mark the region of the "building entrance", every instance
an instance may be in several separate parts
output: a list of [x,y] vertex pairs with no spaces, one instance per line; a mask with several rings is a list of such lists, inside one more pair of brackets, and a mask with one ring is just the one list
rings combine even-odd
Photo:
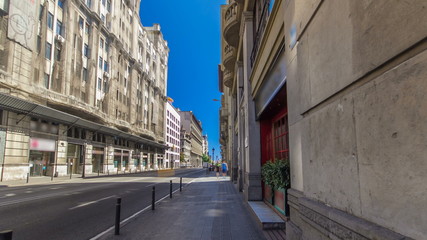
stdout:
[[67,173],[70,174],[82,174],[83,170],[84,161],[83,146],[81,145],[68,143],[67,154]]

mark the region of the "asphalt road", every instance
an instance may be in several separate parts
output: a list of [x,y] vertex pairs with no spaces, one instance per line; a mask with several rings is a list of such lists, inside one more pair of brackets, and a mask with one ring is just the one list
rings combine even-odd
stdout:
[[165,176],[152,172],[85,179],[77,182],[60,184],[13,187],[0,189],[0,231],[9,229],[13,231],[13,240],[40,239],[63,240],[90,239],[114,225],[115,211],[116,202],[118,197],[122,198],[121,219],[125,219],[139,211],[151,205],[152,193],[152,186],[156,186],[156,201],[168,195],[170,185],[169,181],[173,179],[173,190],[179,189],[179,177],[183,177],[183,185],[195,178],[205,175],[205,170],[197,169],[177,169],[172,176]]

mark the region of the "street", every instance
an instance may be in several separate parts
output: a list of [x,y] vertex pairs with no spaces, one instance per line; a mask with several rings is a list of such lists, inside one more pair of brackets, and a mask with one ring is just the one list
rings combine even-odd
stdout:
[[156,172],[146,172],[134,174],[82,179],[76,182],[41,185],[33,185],[14,187],[0,188],[0,231],[7,230],[13,230],[13,239],[90,239],[114,225],[115,209],[116,202],[118,197],[122,198],[121,218],[122,220],[151,205],[152,187],[156,186],[156,201],[169,195],[169,181],[173,179],[173,190],[179,189],[179,177],[183,177],[183,185],[200,176],[205,174],[205,170],[195,169],[176,169],[173,176],[163,177],[158,177]]

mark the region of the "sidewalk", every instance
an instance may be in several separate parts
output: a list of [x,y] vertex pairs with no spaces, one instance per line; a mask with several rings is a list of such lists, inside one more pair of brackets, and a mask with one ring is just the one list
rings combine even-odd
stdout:
[[119,237],[114,235],[114,230],[110,231],[99,239],[150,239],[163,240],[184,239],[189,240],[220,239],[263,240],[265,238],[260,226],[255,221],[249,210],[245,205],[241,196],[230,181],[229,177],[217,179],[213,172],[207,176],[197,179],[185,187],[181,193],[179,191],[173,195],[173,199],[166,199],[156,206],[156,210],[152,211],[151,208],[125,224],[121,226]]

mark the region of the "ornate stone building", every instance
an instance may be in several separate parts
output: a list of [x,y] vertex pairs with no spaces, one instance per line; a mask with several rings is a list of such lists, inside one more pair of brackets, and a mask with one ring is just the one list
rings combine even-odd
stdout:
[[386,0],[368,1],[330,0],[291,1],[279,0],[231,0],[222,7],[222,59],[220,75],[220,88],[223,93],[220,124],[223,158],[229,160],[233,169],[233,176],[248,201],[265,200],[269,206],[267,188],[261,181],[260,168],[267,160],[286,159],[290,162],[291,188],[286,191],[286,204],[272,205],[286,220],[286,239],[425,239],[427,228],[424,221],[427,217],[425,187],[427,167],[425,163],[427,135],[426,117],[427,68],[426,35],[427,1],[415,1],[407,2]]
[[169,48],[161,33],[159,25],[142,27],[139,17],[140,0],[128,0],[124,1],[110,0],[92,1],[86,0],[10,0],[1,5],[0,34],[0,160],[1,180],[26,178],[26,176],[80,174],[96,172],[126,172],[158,168],[166,147],[164,143],[164,112],[166,100],[167,70]]

